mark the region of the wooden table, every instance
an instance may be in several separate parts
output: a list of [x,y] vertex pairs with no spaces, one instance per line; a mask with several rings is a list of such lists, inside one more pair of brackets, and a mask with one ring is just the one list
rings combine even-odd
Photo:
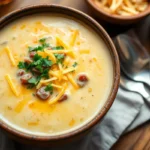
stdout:
[[[150,122],[149,120],[146,124],[125,135],[121,137],[117,143],[113,146],[112,150],[150,150]],[[68,6],[73,7],[82,11],[90,15],[91,15],[89,12],[85,3],[84,0],[14,0],[13,2],[8,5],[1,7],[0,8],[0,17],[18,8],[23,7],[29,5],[41,4],[45,3],[54,4],[59,4]],[[107,24],[101,21],[99,21],[104,27],[112,37],[119,33],[123,32],[128,29],[132,27],[133,26],[122,27],[114,25]],[[113,31],[112,29],[113,27]]]

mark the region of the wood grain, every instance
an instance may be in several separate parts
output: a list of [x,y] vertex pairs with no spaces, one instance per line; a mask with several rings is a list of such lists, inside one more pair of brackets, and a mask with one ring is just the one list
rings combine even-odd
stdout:
[[[150,121],[135,130],[121,137],[117,143],[113,146],[112,150],[150,150]],[[42,4],[58,4],[73,7],[82,11],[86,13],[91,15],[87,8],[86,4],[85,4],[84,0],[14,0],[13,2],[5,6],[0,7],[0,17],[16,9],[27,6],[31,5]],[[121,32],[123,32],[132,27],[130,26],[124,27],[116,26],[104,23],[102,21],[98,20],[105,28],[109,33],[112,37],[113,36]]]
[[117,143],[113,146],[112,150],[150,150],[150,121],[146,123],[138,128],[127,134],[121,137]]

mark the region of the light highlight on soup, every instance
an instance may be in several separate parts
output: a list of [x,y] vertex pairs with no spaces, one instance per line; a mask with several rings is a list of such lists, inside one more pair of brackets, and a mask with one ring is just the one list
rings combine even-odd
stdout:
[[113,67],[111,57],[107,48],[107,47],[101,38],[90,28],[76,20],[63,16],[43,14],[37,14],[39,15],[28,16],[20,19],[3,28],[0,32],[0,101],[0,119],[8,122],[11,126],[15,126],[19,130],[34,134],[47,135],[54,135],[73,130],[84,124],[88,121],[102,108],[108,97],[112,86],[113,74]]

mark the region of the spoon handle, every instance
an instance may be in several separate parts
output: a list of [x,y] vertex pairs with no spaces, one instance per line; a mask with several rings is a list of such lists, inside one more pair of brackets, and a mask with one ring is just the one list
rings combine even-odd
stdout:
[[150,91],[147,87],[147,90],[144,85],[144,84],[136,82],[134,82],[125,78],[126,77],[121,76],[120,85],[122,88],[126,90],[131,92],[135,92],[142,96],[145,102],[150,106]]

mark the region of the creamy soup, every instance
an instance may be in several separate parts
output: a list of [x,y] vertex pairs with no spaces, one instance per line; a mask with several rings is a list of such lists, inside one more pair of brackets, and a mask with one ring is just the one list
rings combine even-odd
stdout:
[[52,135],[61,134],[78,128],[92,119],[100,110],[106,101],[111,90],[113,78],[113,67],[111,57],[107,47],[101,38],[91,29],[79,21],[65,16],[46,14],[36,14],[36,15],[24,17],[8,25],[0,31],[0,113],[0,119],[19,130],[32,134],[45,135]]

